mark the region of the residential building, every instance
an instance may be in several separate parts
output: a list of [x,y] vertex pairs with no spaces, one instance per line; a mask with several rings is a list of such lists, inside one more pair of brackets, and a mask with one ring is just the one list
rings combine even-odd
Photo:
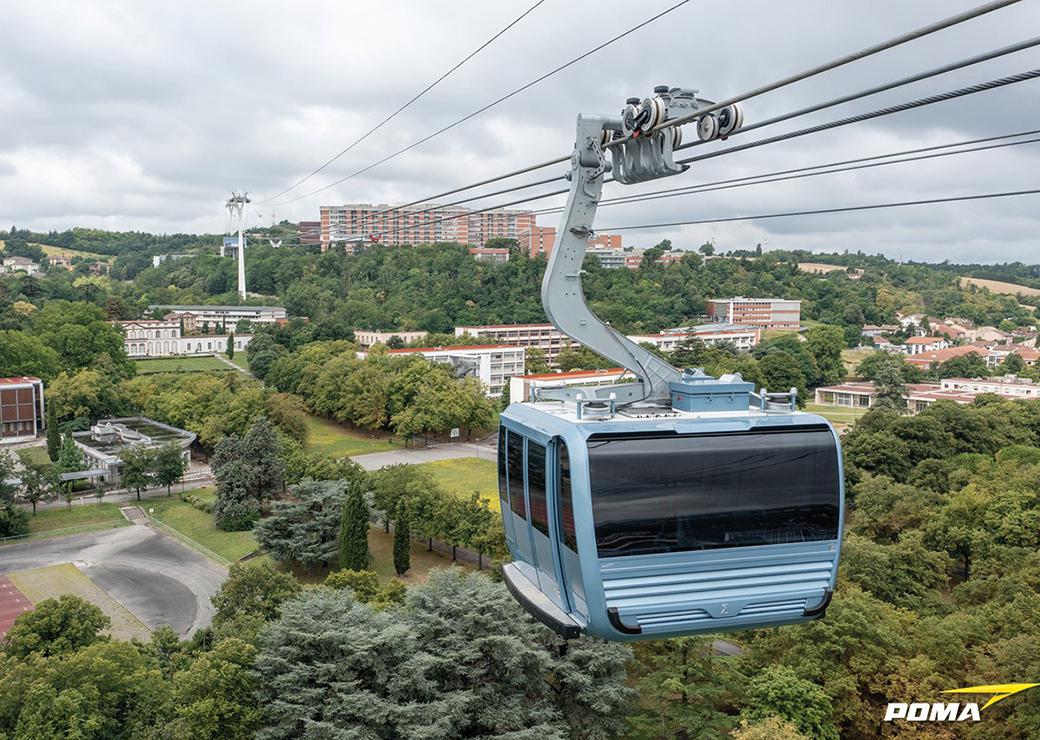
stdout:
[[[515,375],[523,375],[525,367],[525,348],[502,344],[493,345],[471,345],[425,348],[408,348],[388,350],[389,355],[403,355],[410,354],[419,355],[432,362],[451,365],[459,377],[472,376],[480,381],[489,397],[496,398],[501,396],[511,377]],[[362,358],[367,356],[367,352],[359,352],[358,356]]]
[[[130,358],[148,358],[199,355],[211,355],[225,352],[229,333],[182,335],[180,318],[160,320],[138,320],[109,322],[122,327],[124,334],[124,348]],[[244,333],[240,334],[231,333],[235,350],[244,351],[254,335]]]
[[299,235],[299,241],[301,245],[316,245],[321,244],[321,221],[302,221],[298,223]]
[[999,363],[990,357],[990,352],[987,347],[970,345],[951,346],[940,350],[921,352],[907,357],[907,362],[918,366],[927,369],[933,364],[938,364],[957,357],[965,356],[975,352],[989,364],[994,366]]
[[[600,247],[596,247],[587,249],[586,254],[597,259],[601,266],[605,269],[621,269],[626,267],[626,258],[634,253],[621,250]],[[640,261],[642,257],[641,251],[638,256]]]
[[183,259],[189,259],[197,256],[193,254],[164,254],[160,255],[152,255],[152,266],[156,267],[168,261],[175,261]]
[[40,378],[29,376],[0,378],[0,444],[13,443],[32,440],[45,428],[45,407],[43,382]]
[[210,327],[225,326],[232,330],[240,320],[245,319],[254,324],[272,324],[283,325],[288,321],[286,308],[274,306],[256,306],[184,305],[169,305],[158,304],[149,306],[149,311],[166,311],[166,318],[191,314],[199,328],[208,323]]
[[749,350],[760,342],[762,328],[754,326],[719,324],[707,324],[696,326],[667,330],[663,333],[639,335],[629,335],[628,338],[634,342],[650,344],[665,352],[672,352],[683,342],[689,339],[696,339],[708,345],[726,342],[743,351]]
[[527,375],[517,375],[512,377],[509,382],[510,393],[509,398],[511,402],[526,402],[531,400],[533,393],[548,389],[606,385],[620,382],[626,371],[623,367],[603,370],[583,370],[558,373],[547,373]]
[[[521,233],[519,239],[521,249],[525,250],[530,256],[544,255],[548,259],[554,247],[556,239],[556,227],[547,227],[534,226],[529,230]],[[617,234],[606,234],[594,233],[587,242],[590,249],[608,249],[621,250],[623,246],[622,236]]]
[[1040,398],[1040,383],[1013,375],[984,378],[947,378],[940,381],[941,389],[945,391],[956,391],[969,392],[975,394],[990,393],[1013,398]]
[[483,248],[487,240],[494,238],[510,238],[519,239],[522,232],[528,231],[535,225],[535,216],[531,211],[503,209],[479,212],[460,206],[443,206],[420,204],[398,208],[385,204],[349,204],[340,206],[320,206],[320,236],[323,251],[327,251],[331,244],[363,239],[367,239],[391,246],[445,242],[454,242]]
[[907,339],[905,343],[905,352],[911,356],[927,352],[934,352],[948,348],[950,344],[946,338],[941,336],[914,336]]
[[559,353],[565,349],[572,347],[574,343],[568,336],[551,324],[520,324],[461,326],[455,328],[455,336],[470,336],[478,340],[484,340],[528,348],[539,348],[545,355],[546,360],[552,367]]
[[712,299],[707,302],[708,313],[714,320],[731,324],[752,325],[770,329],[792,329],[796,330],[800,328],[800,300],[792,300],[772,298],[757,298],[735,297],[724,299]]
[[89,263],[88,264],[88,269],[91,274],[96,275],[106,275],[109,273],[111,266],[107,261],[94,261]]
[[56,267],[68,270],[72,270],[72,265],[71,258],[64,254],[49,256],[48,258],[48,262],[52,267]]
[[31,259],[17,255],[2,258],[2,271],[9,274],[14,273],[23,272],[30,276],[37,275],[40,270],[40,266]]
[[471,247],[468,251],[476,260],[481,261],[499,263],[507,262],[510,257],[510,250],[507,248],[489,248]]
[[[978,394],[990,393],[1013,399],[1040,399],[1040,383],[1011,375],[1001,377],[981,378],[948,378],[936,383],[923,383],[907,384],[904,398],[911,413],[918,413],[936,401],[947,400],[963,404],[973,403]],[[869,408],[875,406],[876,392],[873,382],[848,382],[833,386],[820,387],[815,390],[815,404],[854,408]]]
[[186,464],[191,462],[190,446],[196,438],[195,433],[164,424],[145,417],[128,417],[103,420],[92,426],[89,431],[73,432],[73,439],[76,445],[83,453],[90,468],[104,472],[103,476],[110,485],[116,485],[120,482],[122,465],[120,454],[126,449],[135,447],[158,448],[172,443],[180,447]]
[[401,331],[380,331],[360,329],[354,329],[355,342],[365,349],[376,344],[382,344],[386,345],[393,337],[396,337],[406,344],[422,338],[428,335],[427,331],[423,330]]

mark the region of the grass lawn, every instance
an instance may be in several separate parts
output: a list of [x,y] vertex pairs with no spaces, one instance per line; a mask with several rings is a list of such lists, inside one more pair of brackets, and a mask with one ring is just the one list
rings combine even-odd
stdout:
[[133,361],[139,374],[149,374],[165,372],[193,372],[216,371],[231,371],[232,369],[215,357],[208,356],[200,357],[169,358],[157,359],[137,360]]
[[[232,532],[225,532],[216,528],[212,515],[199,510],[175,497],[143,501],[142,507],[149,511],[150,516],[187,538],[189,546],[194,542],[224,558],[233,562],[257,549],[258,545],[252,531]],[[206,490],[212,493],[212,489],[200,489],[192,493],[204,499]]]
[[377,452],[384,452],[400,447],[400,443],[393,439],[346,428],[334,422],[308,414],[307,421],[307,449],[334,458],[345,457]]
[[150,630],[140,620],[70,563],[18,571],[10,574],[11,581],[27,598],[35,604],[48,598],[54,598],[67,594],[76,595],[98,606],[111,620],[110,634],[117,639],[128,640],[134,637],[144,640],[149,640]]
[[24,465],[35,465],[40,466],[45,465],[49,465],[51,461],[47,453],[47,449],[45,445],[22,448],[17,451],[17,455]]
[[492,461],[476,458],[458,458],[425,463],[419,466],[431,473],[444,488],[455,495],[468,498],[473,491],[478,491],[482,498],[488,500],[491,510],[500,512],[500,500],[498,495],[496,463]]
[[113,258],[112,256],[99,254],[85,251],[50,245],[38,244],[48,257],[66,255],[71,258],[76,256],[98,261],[103,261],[110,262]]
[[77,527],[103,529],[123,526],[129,523],[119,510],[119,505],[114,503],[102,503],[101,505],[93,504],[77,504],[70,510],[66,508],[39,510],[36,516],[30,516],[29,529],[30,536],[71,527]]
[[[443,554],[436,551],[428,552],[425,543],[413,540],[411,546],[411,568],[400,580],[407,585],[413,585],[425,582],[431,570],[453,565],[449,554]],[[396,577],[393,564],[393,534],[384,532],[381,527],[371,527],[369,533],[369,547],[373,560],[369,567],[385,581]],[[457,565],[472,570],[476,569],[472,564],[457,561]]]
[[867,409],[832,406],[820,404],[807,404],[804,410],[821,415],[833,423],[844,424],[852,424],[866,413]]
[[249,371],[249,364],[247,354],[243,351],[237,351],[231,361],[232,362],[244,370]]

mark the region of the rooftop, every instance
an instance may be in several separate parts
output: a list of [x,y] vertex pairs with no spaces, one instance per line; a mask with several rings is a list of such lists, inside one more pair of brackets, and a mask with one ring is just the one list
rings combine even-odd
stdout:
[[160,309],[181,310],[207,311],[220,310],[224,311],[235,310],[270,310],[285,311],[285,307],[275,306],[233,305],[188,305],[166,304],[153,304],[149,306],[150,310]]
[[493,349],[514,350],[523,349],[514,345],[498,344],[491,344],[487,345],[454,345],[431,347],[424,347],[393,349],[387,351],[390,354],[421,353],[446,352],[464,350],[489,350]]
[[133,446],[145,446],[154,447],[172,443],[176,443],[185,448],[196,439],[195,433],[164,424],[145,417],[126,417],[99,421],[89,431],[73,432],[74,440],[84,447],[109,457],[117,457],[121,451]]
[[42,383],[41,379],[33,376],[17,376],[11,377],[0,378],[0,384],[15,385],[20,385],[38,383]]

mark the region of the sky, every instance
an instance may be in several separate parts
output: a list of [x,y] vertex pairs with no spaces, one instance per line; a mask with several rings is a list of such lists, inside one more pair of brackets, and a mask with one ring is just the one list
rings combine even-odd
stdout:
[[[658,13],[678,0],[582,3],[548,0],[373,136],[275,203],[263,203],[322,164],[529,8],[535,0],[387,0],[381,3],[182,0],[170,3],[7,0],[4,4],[4,42],[0,46],[0,224],[44,230],[76,226],[160,232],[218,232],[226,228],[224,203],[232,189],[251,194],[250,224],[317,219],[321,204],[406,202],[571,152],[576,114],[616,114],[628,96],[647,97],[658,84],[696,88],[704,99],[728,98],[977,5],[982,0],[869,0],[714,3],[695,0],[477,117],[378,167],[313,196],[287,203],[402,148]],[[1040,263],[1040,194],[988,201],[768,220],[624,231],[625,244],[645,248],[665,238],[688,250],[712,239],[718,249],[768,248],[879,252],[903,260]],[[602,228],[1040,188],[1040,143],[940,159],[600,209],[595,226]],[[675,177],[638,186],[606,185],[604,198],[1040,128],[1040,79],[706,161]],[[1040,3],[1027,1],[745,102],[746,124],[1026,39],[1040,27]],[[732,138],[731,145],[1040,67],[1039,47]],[[527,175],[527,181],[565,173],[566,164]],[[563,204],[559,197],[533,202],[532,208]],[[557,216],[542,216],[541,225],[556,225]],[[715,141],[694,152],[726,146]]]

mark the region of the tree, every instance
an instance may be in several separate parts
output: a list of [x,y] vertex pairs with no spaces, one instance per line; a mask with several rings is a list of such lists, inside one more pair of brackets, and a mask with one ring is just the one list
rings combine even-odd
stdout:
[[830,325],[817,325],[809,328],[806,333],[807,345],[816,361],[819,371],[819,380],[821,384],[828,384],[837,382],[845,378],[845,369],[841,351],[845,348],[844,333],[841,327]]
[[821,687],[800,677],[791,667],[782,665],[770,665],[762,672],[752,677],[746,692],[741,717],[753,723],[761,722],[771,717],[779,717],[790,722],[803,735],[821,740],[838,740],[839,734],[831,721],[832,709],[830,699]]
[[14,459],[11,454],[4,450],[0,450],[0,502],[5,503],[10,503],[14,501],[16,490],[14,485],[6,482],[15,477],[15,464]]
[[270,514],[256,523],[255,534],[260,544],[275,560],[299,564],[305,567],[328,565],[335,561],[337,553],[337,533],[342,512],[345,482],[341,481],[316,482],[304,481],[289,490],[294,500],[274,502],[271,506]]
[[1026,369],[1026,365],[1021,355],[1017,352],[1010,352],[1005,358],[1000,367],[1001,374],[1013,374],[1017,375]]
[[71,433],[64,435],[56,464],[61,473],[77,472],[84,469],[83,454],[77,446]]
[[235,351],[234,344],[234,334],[232,333],[227,336],[225,352],[228,359],[233,359]]
[[99,633],[110,626],[110,619],[96,606],[75,595],[63,595],[58,598],[45,599],[36,604],[35,609],[19,616],[6,634],[6,652],[17,657],[24,657],[33,652],[44,656],[54,656],[70,653],[104,638]]
[[46,443],[48,456],[52,462],[56,462],[58,457],[61,446],[61,434],[58,422],[56,411],[52,405],[48,404],[46,410]]
[[19,376],[32,376],[39,377],[48,383],[62,370],[61,358],[55,350],[47,345],[38,337],[26,332],[6,329],[0,331],[0,377]]
[[786,392],[794,388],[798,394],[797,398],[799,405],[803,405],[806,401],[808,393],[806,389],[806,379],[798,364],[797,360],[785,350],[773,350],[760,359],[758,365],[765,382],[767,390],[774,392]]
[[212,600],[216,612],[213,618],[213,625],[218,634],[234,635],[252,639],[265,623],[277,617],[283,603],[297,595],[301,589],[300,584],[292,574],[277,571],[268,563],[256,563],[242,564],[236,563],[231,566],[228,576]]
[[139,502],[141,498],[141,492],[155,482],[155,449],[140,445],[133,445],[123,449],[119,454],[120,463],[120,481],[125,488],[135,491]]
[[394,528],[393,549],[394,568],[398,576],[403,576],[410,568],[410,553],[411,545],[409,515],[407,501],[402,499],[397,506]]
[[700,253],[706,256],[712,256],[715,252],[715,246],[709,241],[701,245],[698,249]]
[[172,676],[170,706],[174,709],[166,730],[169,737],[191,738],[195,740],[223,740],[227,738],[250,738],[259,727],[261,712],[255,697],[257,680],[252,668],[257,649],[244,640],[232,637],[217,642],[211,650],[202,653]]
[[95,420],[118,415],[127,404],[117,383],[117,379],[95,368],[85,368],[71,372],[62,372],[51,382],[47,396],[48,406],[54,410],[59,418],[72,419]]
[[525,371],[529,374],[545,373],[549,371],[549,367],[544,350],[538,347],[528,347],[525,352]]
[[369,562],[368,540],[369,520],[369,513],[363,489],[360,485],[354,484],[349,489],[343,506],[339,536],[339,564],[341,568],[359,571],[366,570]]
[[[36,466],[27,466],[21,475],[22,485],[22,499],[31,503],[33,517],[36,513],[38,502],[45,500],[51,492],[44,473]],[[3,467],[0,463],[0,479],[3,479]]]
[[[612,738],[622,734],[624,709],[632,693],[625,686],[624,665],[630,651],[621,645],[583,639],[573,641],[561,652],[560,641],[522,611],[503,587],[478,574],[467,575],[447,570],[432,572],[427,583],[408,589],[404,608],[378,610],[360,602],[350,590],[312,589],[284,605],[280,617],[261,633],[256,668],[259,678],[259,704],[264,707],[265,723],[257,738],[293,737],[304,723],[311,735],[332,737],[346,727],[359,737],[487,737],[498,736]],[[351,691],[337,691],[335,686],[351,686]]]
[[156,482],[167,487],[168,495],[170,497],[172,484],[179,480],[184,474],[187,468],[187,464],[180,446],[175,443],[169,443],[157,449],[155,456],[155,467],[154,474]]
[[354,594],[358,601],[379,608],[402,604],[407,590],[401,581],[394,579],[389,580],[381,585],[379,575],[371,571],[358,571],[347,569],[342,569],[329,574],[322,585],[329,588],[336,589],[349,588]]
[[903,375],[900,371],[895,361],[878,365],[874,375],[875,399],[875,408],[897,411],[902,414],[906,409],[906,397],[907,393]]

